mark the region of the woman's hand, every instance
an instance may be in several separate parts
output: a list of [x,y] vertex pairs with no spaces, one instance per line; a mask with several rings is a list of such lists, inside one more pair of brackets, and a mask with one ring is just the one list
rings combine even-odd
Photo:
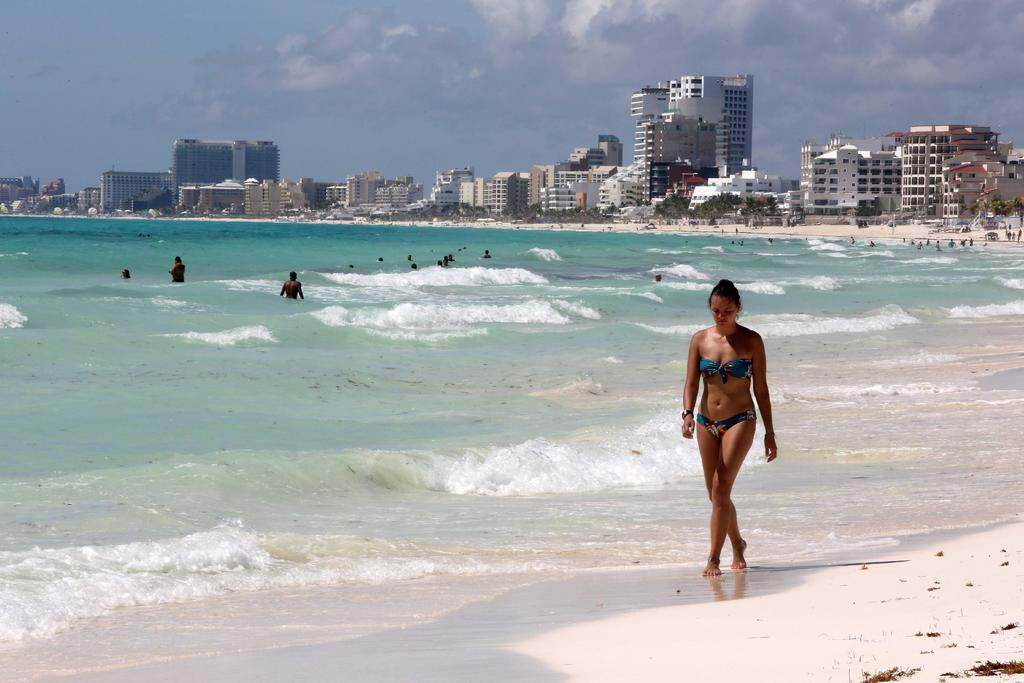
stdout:
[[683,438],[692,439],[694,431],[694,416],[691,414],[683,418],[681,431]]
[[768,462],[772,462],[777,456],[777,447],[775,437],[773,433],[765,435],[764,444],[765,442],[765,455]]

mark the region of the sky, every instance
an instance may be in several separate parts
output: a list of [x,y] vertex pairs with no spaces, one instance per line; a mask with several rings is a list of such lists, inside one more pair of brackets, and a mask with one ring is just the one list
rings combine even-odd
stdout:
[[179,0],[173,4],[118,0],[39,0],[5,4],[0,14],[0,176],[63,177],[70,192],[98,183],[103,170],[165,170],[174,138],[271,139],[280,145],[282,177],[336,180],[371,168],[390,176],[410,174],[429,187],[437,169],[473,165],[480,176],[564,160],[574,146],[595,146],[598,133],[615,133],[631,149],[630,92],[686,74],[754,74],[753,164],[766,172],[798,178],[801,143],[838,132],[857,137],[882,134],[920,123],[965,123],[989,126],[1024,147],[1024,58],[1024,0],[296,0]]

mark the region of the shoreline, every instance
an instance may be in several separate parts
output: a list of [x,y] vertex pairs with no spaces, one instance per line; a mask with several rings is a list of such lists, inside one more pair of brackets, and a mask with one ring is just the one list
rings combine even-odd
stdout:
[[[1017,520],[952,537],[925,537],[915,548],[884,552],[872,562],[825,568],[791,590],[737,601],[635,611],[594,622],[563,627],[514,644],[510,649],[538,660],[565,680],[695,680],[838,681],[860,680],[884,672],[900,673],[911,680],[945,680],[943,676],[964,677],[973,666],[985,662],[1020,663],[1021,674],[998,680],[1024,680],[1024,523],[1018,514]],[[624,633],[631,635],[628,647],[621,640]]]
[[[795,680],[796,663],[809,680],[855,680],[852,676],[898,666],[909,668],[928,663],[928,674],[972,666],[974,659],[1007,660],[1006,641],[1024,645],[1024,628],[986,637],[989,631],[1012,621],[1024,622],[1024,524],[1019,513],[1012,519],[977,527],[938,530],[902,538],[900,546],[849,551],[827,560],[752,566],[746,575],[727,571],[720,580],[702,579],[699,564],[682,568],[629,568],[586,572],[514,586],[493,597],[474,600],[433,620],[320,642],[275,646],[272,638],[259,637],[240,647],[201,651],[184,656],[158,656],[125,664],[42,671],[20,680],[60,679],[103,682],[203,680],[328,680],[324,672],[343,672],[364,680],[476,681],[489,676],[494,680],[680,680],[680,676],[730,674],[746,680]],[[967,563],[966,556],[986,549],[998,537],[1011,566],[981,569]],[[755,631],[771,628],[772,619],[788,620],[784,639]],[[260,624],[261,629],[286,632],[298,625]],[[942,633],[935,639],[912,636],[919,630]],[[137,629],[121,629],[121,638],[137,638]],[[986,603],[1004,616],[984,611]],[[959,574],[970,575],[968,589]],[[843,633],[828,631],[849,624]],[[940,646],[959,641],[958,648]],[[931,591],[937,580],[943,590]],[[738,668],[723,668],[723,660]]]
[[986,233],[993,232],[1000,234],[1001,230],[984,228],[968,232],[945,232],[925,223],[908,223],[894,226],[876,225],[860,228],[855,225],[823,223],[801,224],[793,226],[761,226],[751,227],[744,223],[723,223],[715,226],[649,222],[634,223],[517,223],[502,221],[480,223],[475,221],[371,221],[307,220],[295,221],[267,218],[164,216],[152,218],[143,216],[58,216],[46,214],[2,214],[0,218],[47,218],[93,220],[123,220],[167,222],[188,221],[192,222],[265,223],[292,225],[316,225],[401,228],[405,227],[428,228],[520,230],[551,232],[604,232],[634,234],[681,235],[715,235],[745,239],[749,237],[776,238],[814,238],[847,240],[852,236],[859,241],[870,240],[925,240],[940,241],[945,244],[952,239],[959,245],[960,240],[975,240],[975,247],[1024,248],[1024,241],[985,240]]

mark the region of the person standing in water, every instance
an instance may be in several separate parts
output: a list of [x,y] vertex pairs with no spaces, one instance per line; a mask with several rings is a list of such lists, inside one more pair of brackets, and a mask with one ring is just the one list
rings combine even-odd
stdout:
[[280,296],[286,296],[290,299],[304,299],[301,282],[297,280],[297,274],[294,270],[289,273],[289,280],[283,284],[280,292]]
[[180,256],[175,256],[173,265],[169,271],[172,278],[172,282],[177,283],[184,283],[185,269],[186,268]]
[[[708,304],[715,324],[693,335],[689,349],[683,399],[682,437],[692,439],[696,430],[707,490],[712,504],[710,525],[711,547],[703,576],[719,576],[721,552],[727,537],[732,545],[734,571],[744,571],[747,566],[744,553],[747,545],[740,534],[736,510],[731,498],[732,489],[743,462],[753,442],[756,426],[755,399],[765,425],[764,449],[768,463],[776,459],[777,452],[766,369],[766,356],[763,341],[758,333],[737,323],[737,317],[742,308],[740,295],[732,281],[722,279],[712,290]],[[698,384],[703,376],[704,389],[697,413]]]

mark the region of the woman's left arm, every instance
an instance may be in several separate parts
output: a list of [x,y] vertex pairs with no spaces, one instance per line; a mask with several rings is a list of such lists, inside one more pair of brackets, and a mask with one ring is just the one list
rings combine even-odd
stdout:
[[753,359],[753,392],[766,429],[765,440],[765,454],[769,463],[777,457],[777,448],[774,430],[770,394],[767,381],[766,356],[763,340],[759,335],[755,335]]

